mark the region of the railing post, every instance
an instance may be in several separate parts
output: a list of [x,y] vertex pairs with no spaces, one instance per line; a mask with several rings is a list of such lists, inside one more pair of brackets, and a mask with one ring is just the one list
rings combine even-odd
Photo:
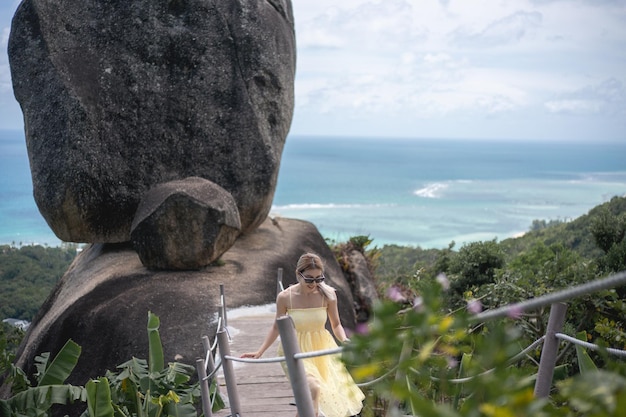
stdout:
[[277,294],[279,294],[284,289],[283,280],[283,268],[278,268],[277,275]]
[[[399,368],[395,376],[395,384],[402,384],[402,382],[406,377],[406,373],[403,366],[404,362],[410,358],[413,351],[413,338],[407,338],[404,342],[400,355],[399,362]],[[393,416],[398,415],[399,411],[399,403],[397,400],[392,402],[388,411],[387,416]]]
[[225,357],[230,355],[230,350],[228,336],[225,329],[221,329],[217,334],[219,349],[221,358],[221,362],[229,400],[231,412],[231,416],[241,416],[241,409],[237,389],[234,370],[232,362]]
[[[205,366],[206,371],[210,374],[214,372],[216,368],[215,361],[208,336],[202,336],[202,342],[205,354],[206,361]],[[219,385],[216,378],[215,391],[217,395],[219,392]],[[207,381],[210,383],[212,380]]]
[[559,341],[555,335],[561,331],[565,320],[565,314],[568,306],[564,303],[553,303],[551,307],[549,319],[540,360],[534,393],[535,397],[540,398],[548,397],[551,388],[558,350]]
[[294,355],[300,351],[292,318],[288,316],[284,316],[277,319],[277,323],[283,348],[290,381],[296,402],[297,412],[300,417],[315,417],[315,411],[313,408],[313,403],[310,390],[302,361],[295,359]]
[[202,338],[202,342],[205,354],[206,360],[207,358],[206,369],[207,369],[209,374],[213,372],[215,369],[215,363],[214,359],[213,354],[208,336],[203,336]]
[[227,327],[226,307],[225,294],[224,285],[220,283],[220,296],[221,314],[223,321],[223,328]]
[[200,384],[202,404],[203,413],[205,417],[212,417],[212,409],[210,396],[209,383],[207,379],[207,375],[206,370],[204,359],[198,358],[196,361],[196,367]]

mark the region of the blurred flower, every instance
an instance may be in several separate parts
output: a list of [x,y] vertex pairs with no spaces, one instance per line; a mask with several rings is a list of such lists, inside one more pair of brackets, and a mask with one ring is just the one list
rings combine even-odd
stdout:
[[393,301],[396,302],[405,302],[406,300],[405,296],[403,295],[401,290],[400,288],[396,286],[391,286],[387,291],[387,297]]
[[442,287],[444,290],[448,290],[450,287],[450,283],[448,278],[446,274],[445,273],[441,273],[437,275],[436,280]]
[[458,359],[457,361],[454,357],[448,356],[447,357],[447,364],[448,368],[452,369],[457,367],[458,363]]
[[472,314],[477,314],[481,312],[482,312],[482,305],[480,301],[475,299],[473,299],[467,302],[467,310]]
[[424,302],[423,297],[419,296],[416,296],[413,301],[412,306],[415,311],[420,312],[424,310]]
[[363,335],[365,335],[369,333],[369,327],[367,323],[358,323],[355,328],[355,333]]
[[514,305],[509,308],[507,312],[507,316],[512,319],[518,319],[522,317],[522,313],[523,313],[522,309],[518,306],[516,306]]

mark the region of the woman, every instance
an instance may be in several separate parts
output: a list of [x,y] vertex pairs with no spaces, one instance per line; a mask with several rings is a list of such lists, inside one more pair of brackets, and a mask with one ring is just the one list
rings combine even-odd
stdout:
[[[305,253],[299,258],[295,272],[298,283],[279,293],[276,302],[276,318],[286,315],[291,316],[294,322],[300,350],[304,352],[333,348],[337,346],[336,342],[325,328],[325,322],[329,319],[334,336],[342,342],[349,341],[339,318],[335,289],[325,283],[324,267],[320,257],[312,253]],[[315,412],[327,417],[344,417],[356,415],[361,411],[364,395],[345,368],[336,356],[326,355],[303,360]],[[260,358],[280,335],[275,321],[259,350],[255,352],[242,354],[243,358]],[[283,355],[282,346],[279,346],[279,355]],[[286,366],[283,362],[283,367],[287,373]]]

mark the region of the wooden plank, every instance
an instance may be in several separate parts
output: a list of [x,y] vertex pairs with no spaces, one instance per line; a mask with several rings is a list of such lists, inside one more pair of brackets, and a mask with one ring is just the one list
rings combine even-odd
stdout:
[[[292,389],[284,373],[280,363],[261,363],[259,364],[234,362],[234,368],[241,407],[241,417],[293,417],[296,413]],[[261,313],[255,311],[249,315],[244,314],[228,315],[228,329],[231,336],[230,350],[232,356],[239,356],[244,353],[256,351],[263,341],[273,322],[275,315],[270,312]],[[217,374],[221,395],[226,398],[227,392],[222,371]],[[263,358],[272,358],[277,356],[278,340],[264,354]],[[212,414],[216,417],[226,417],[231,416],[230,407]]]

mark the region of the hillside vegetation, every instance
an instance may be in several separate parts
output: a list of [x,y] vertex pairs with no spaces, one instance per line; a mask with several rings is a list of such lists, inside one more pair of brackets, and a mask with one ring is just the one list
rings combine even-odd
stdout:
[[46,247],[38,245],[33,245],[17,247],[6,245],[0,246],[0,319],[13,318],[31,321],[34,316],[56,283],[63,275],[76,255],[77,246],[72,244],[65,244],[59,247]]
[[[536,297],[605,277],[626,270],[626,197],[615,197],[608,202],[594,208],[585,215],[568,222],[555,222],[535,221],[526,235],[513,239],[473,242],[456,249],[453,241],[446,249],[434,250],[388,245],[366,251],[373,263],[380,294],[387,294],[390,288],[401,291],[407,300],[419,295],[425,285],[444,276],[450,287],[442,306],[448,311],[464,309],[470,304],[475,308],[490,309]],[[588,340],[598,340],[620,349],[626,349],[626,287],[622,286],[613,290],[599,292],[570,301],[566,321],[570,332],[586,331]],[[520,325],[529,341],[544,336],[549,312],[545,309],[523,318]]]

